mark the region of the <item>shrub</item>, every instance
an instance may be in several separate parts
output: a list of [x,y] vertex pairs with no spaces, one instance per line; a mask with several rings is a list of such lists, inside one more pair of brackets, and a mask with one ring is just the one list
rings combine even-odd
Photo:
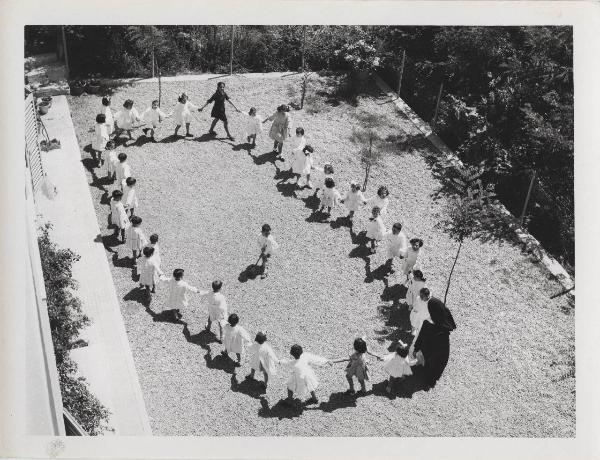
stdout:
[[48,312],[56,362],[64,407],[72,414],[90,435],[102,434],[108,428],[107,421],[110,413],[89,390],[89,386],[85,378],[76,376],[77,370],[77,364],[69,357],[69,351],[75,347],[81,329],[90,324],[90,320],[82,311],[80,300],[71,293],[78,287],[72,276],[72,265],[81,258],[69,249],[60,249],[50,239],[48,234],[52,224],[47,224],[41,227],[38,242],[47,300]]

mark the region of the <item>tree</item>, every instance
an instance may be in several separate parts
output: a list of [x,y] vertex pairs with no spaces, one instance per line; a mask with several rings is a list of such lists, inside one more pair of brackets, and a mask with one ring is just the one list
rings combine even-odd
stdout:
[[158,64],[158,58],[169,51],[170,43],[164,31],[155,26],[129,26],[127,30],[130,39],[141,53],[144,56],[151,55],[152,75],[154,79],[155,67],[158,69],[158,79],[159,93],[158,98],[160,107],[162,98],[161,75],[160,67]]
[[369,180],[372,168],[381,164],[383,159],[385,150],[383,141],[380,135],[377,131],[377,126],[381,122],[380,117],[366,112],[359,112],[357,116],[359,123],[359,127],[353,128],[350,140],[354,143],[360,146],[359,154],[361,163],[365,169],[365,175],[362,188],[363,193],[365,191]]

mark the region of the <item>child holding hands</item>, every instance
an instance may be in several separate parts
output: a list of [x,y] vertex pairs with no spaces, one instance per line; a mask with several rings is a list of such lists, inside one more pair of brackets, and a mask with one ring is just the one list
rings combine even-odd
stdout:
[[370,240],[371,252],[374,253],[376,249],[376,244],[382,240],[386,232],[385,226],[380,215],[380,208],[376,206],[372,208],[372,216],[367,226],[366,237]]
[[270,345],[266,343],[267,337],[264,332],[258,332],[255,337],[255,341],[249,349],[250,355],[250,374],[246,377],[249,379],[254,379],[256,371],[264,374],[264,383],[265,391],[268,384],[269,377],[276,375],[277,371],[275,366],[280,362]]
[[344,203],[349,212],[347,218],[352,221],[354,214],[359,208],[360,205],[365,205],[367,202],[360,188],[360,187],[356,181],[352,181],[350,185],[350,189],[341,200],[340,202]]
[[243,327],[239,325],[239,316],[234,313],[229,315],[227,322],[224,328],[223,341],[225,348],[222,353],[222,354],[229,357],[229,353],[235,353],[237,358],[235,364],[236,368],[241,366],[241,356],[244,351],[246,345],[251,343],[251,339],[249,334]]
[[366,341],[362,338],[356,338],[353,345],[355,352],[348,358],[344,358],[330,361],[331,364],[341,362],[348,362],[346,369],[346,377],[350,388],[346,392],[346,394],[353,395],[357,394],[355,393],[353,378],[356,377],[362,389],[358,393],[360,396],[366,394],[366,388],[365,381],[369,380],[368,367],[364,355],[367,354],[375,357],[380,361],[382,358],[372,353],[368,352]]
[[217,322],[219,329],[219,342],[223,342],[223,326],[227,318],[228,318],[227,303],[224,295],[220,292],[223,284],[219,279],[212,282],[212,292],[206,291],[202,292],[201,299],[205,301],[208,305],[208,318],[205,330],[210,331],[213,322]]

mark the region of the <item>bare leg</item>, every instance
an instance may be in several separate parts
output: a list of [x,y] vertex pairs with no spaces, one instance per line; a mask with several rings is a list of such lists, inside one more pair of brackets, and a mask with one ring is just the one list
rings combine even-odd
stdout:
[[366,388],[365,381],[360,379],[358,380],[361,386],[361,390],[359,390],[363,393],[366,393]]
[[235,140],[231,134],[230,133],[228,127],[228,123],[227,121],[223,121],[224,128],[226,132],[229,139],[231,140]]
[[179,125],[176,125],[174,135],[177,136],[178,134],[179,128],[180,130],[181,125],[177,124]]
[[120,229],[121,238],[121,242],[124,243],[125,243],[125,229]]
[[210,127],[209,132],[211,134],[216,134],[216,131],[215,133],[214,129],[218,121],[218,119],[214,117]]
[[186,137],[190,137],[191,135],[189,131],[190,125],[190,123],[186,123]]
[[236,364],[236,368],[237,367],[241,366],[241,355],[240,353],[236,353],[237,360]]
[[349,390],[346,392],[352,394],[355,392],[353,380],[353,377],[348,375],[346,376],[349,386]]
[[211,330],[212,322],[210,318],[210,316],[207,321],[207,326],[206,324],[205,330],[209,331]]
[[219,342],[222,343],[223,333],[223,328],[221,322],[219,322]]

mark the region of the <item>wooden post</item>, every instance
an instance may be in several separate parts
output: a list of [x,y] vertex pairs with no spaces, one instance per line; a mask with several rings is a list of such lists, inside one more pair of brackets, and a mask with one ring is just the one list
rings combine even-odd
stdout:
[[305,70],[305,54],[306,34],[306,25],[304,25],[303,28],[302,49],[301,47],[301,61],[302,71],[304,74]]
[[154,48],[153,46],[151,54],[152,60],[152,78],[156,77],[155,76],[155,61],[154,52]]
[[400,94],[402,82],[404,68],[405,64],[406,52],[404,49],[403,53],[400,70],[399,73],[399,78],[397,94],[399,98],[400,96]]
[[534,169],[531,179],[524,205],[520,218],[521,225],[523,225],[524,220],[529,201],[536,177],[536,172]]
[[231,40],[230,59],[230,75],[234,74],[233,73],[233,60],[234,40],[234,25],[232,25],[231,30]]
[[443,89],[443,81],[440,85],[440,87],[437,99],[434,115],[432,123],[432,130],[435,131],[437,122],[438,112],[440,102]]
[[61,30],[63,43],[65,62],[67,75],[67,79],[69,79],[70,75],[70,69],[67,50],[67,46],[66,37],[65,33],[64,26],[61,26]]

